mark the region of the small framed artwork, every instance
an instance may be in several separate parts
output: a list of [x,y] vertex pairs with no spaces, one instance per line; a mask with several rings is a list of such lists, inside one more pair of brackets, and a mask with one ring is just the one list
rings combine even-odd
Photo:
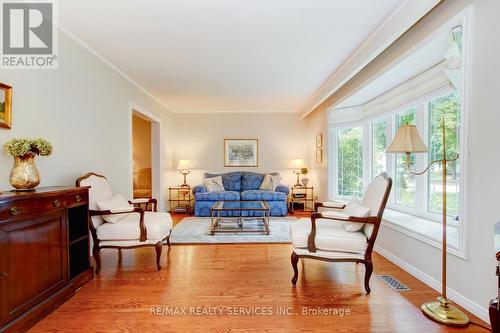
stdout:
[[0,127],[11,129],[12,111],[12,87],[2,83],[0,83]]
[[322,154],[323,150],[321,149],[317,149],[316,152],[316,163],[322,163],[323,161],[323,152]]
[[322,142],[323,144],[322,140],[323,142],[322,138],[323,139],[322,137],[322,133],[318,133],[316,136],[316,148],[322,148]]
[[224,167],[258,167],[258,139],[224,139]]

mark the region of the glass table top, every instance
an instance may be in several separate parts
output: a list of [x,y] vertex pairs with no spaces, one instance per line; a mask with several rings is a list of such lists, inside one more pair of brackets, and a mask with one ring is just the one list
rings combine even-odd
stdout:
[[255,210],[259,211],[268,210],[269,208],[268,204],[264,201],[225,201],[221,200],[216,203],[210,210],[217,211],[223,211],[228,210],[226,211],[243,210]]

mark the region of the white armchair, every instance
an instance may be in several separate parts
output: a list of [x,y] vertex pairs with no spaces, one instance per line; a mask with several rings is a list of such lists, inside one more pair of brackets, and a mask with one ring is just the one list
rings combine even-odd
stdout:
[[294,286],[298,280],[298,260],[302,258],[314,259],[332,262],[350,262],[363,263],[366,269],[364,282],[366,293],[370,293],[369,281],[373,270],[371,255],[382,217],[392,186],[392,179],[384,173],[374,179],[366,189],[361,205],[356,203],[345,205],[334,202],[328,202],[315,205],[316,211],[310,218],[304,218],[292,223],[290,232],[293,246],[291,260],[294,273],[292,280]]
[[[104,176],[93,173],[89,173],[77,179],[76,184],[77,187],[89,186],[89,226],[93,240],[93,254],[96,264],[95,272],[99,274],[101,267],[100,250],[106,248],[114,248],[119,250],[136,248],[141,247],[155,247],[156,253],[156,260],[157,270],[161,269],[160,261],[163,243],[165,240],[170,248],[170,236],[173,223],[169,213],[157,212],[157,203],[155,199],[137,199],[129,201],[129,206],[118,207],[105,210],[99,209],[98,203],[113,198],[113,193],[106,178]],[[139,204],[152,204],[153,211],[144,211],[142,208],[133,206]],[[106,222],[103,218],[120,215],[119,221],[112,223]]]

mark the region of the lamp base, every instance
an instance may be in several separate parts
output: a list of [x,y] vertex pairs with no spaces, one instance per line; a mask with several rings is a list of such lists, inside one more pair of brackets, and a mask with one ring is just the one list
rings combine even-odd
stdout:
[[422,304],[421,309],[424,314],[429,318],[440,323],[451,326],[469,326],[469,319],[467,315],[459,309],[453,305],[446,299],[440,296],[436,301],[432,301]]

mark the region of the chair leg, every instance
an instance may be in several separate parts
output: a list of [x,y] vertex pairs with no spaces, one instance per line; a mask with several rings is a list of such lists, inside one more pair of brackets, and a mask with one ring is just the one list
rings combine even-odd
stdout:
[[297,263],[298,265],[299,256],[294,252],[292,252],[291,259],[292,266],[294,271],[294,274],[292,280],[292,284],[295,286],[298,278],[298,270]]
[[93,256],[96,263],[95,274],[99,274],[101,269],[101,265],[100,250],[98,246],[94,246],[93,249]]
[[156,262],[158,271],[161,270],[160,260],[162,251],[162,243],[161,241],[155,244],[156,256]]
[[167,244],[169,248],[171,247],[170,238],[170,234],[167,238]]
[[365,277],[364,282],[365,288],[367,295],[370,294],[371,290],[369,285],[369,281],[373,271],[373,265],[371,261],[369,262],[365,262]]

